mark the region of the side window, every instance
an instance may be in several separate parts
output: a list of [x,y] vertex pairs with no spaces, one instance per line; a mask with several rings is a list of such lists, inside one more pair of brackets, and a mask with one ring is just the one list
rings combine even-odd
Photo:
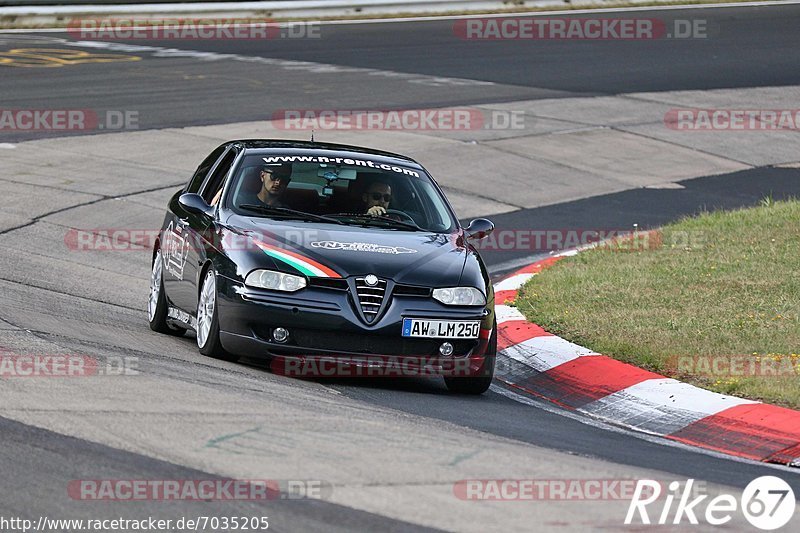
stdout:
[[208,173],[223,153],[228,146],[223,145],[214,150],[200,165],[193,176],[185,192],[192,193],[196,193],[198,192]]
[[208,179],[200,194],[210,205],[219,190],[220,191],[224,183],[225,178],[229,172],[238,154],[236,150],[230,149],[225,155],[214,170],[212,175]]

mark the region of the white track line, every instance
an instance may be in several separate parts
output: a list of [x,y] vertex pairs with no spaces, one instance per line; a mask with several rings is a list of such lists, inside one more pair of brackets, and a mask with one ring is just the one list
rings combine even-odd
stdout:
[[[299,23],[307,23],[311,22],[322,25],[350,25],[398,23],[457,20],[473,18],[524,17],[535,17],[588,14],[595,13],[618,13],[644,11],[660,11],[708,9],[720,9],[742,7],[762,7],[795,5],[800,4],[800,0],[779,1],[709,4],[647,6],[586,9],[524,12],[517,12],[490,14],[426,16],[365,19],[326,20],[321,21],[307,20],[299,21]],[[67,27],[60,28],[26,29],[0,29],[0,33],[28,33],[65,32]],[[281,27],[298,23],[288,21],[280,23]]]

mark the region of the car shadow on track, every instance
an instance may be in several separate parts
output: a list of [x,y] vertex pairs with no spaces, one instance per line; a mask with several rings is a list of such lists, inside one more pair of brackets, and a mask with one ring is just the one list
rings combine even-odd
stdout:
[[[291,376],[275,371],[269,359],[261,357],[253,357],[243,356],[232,363],[288,379],[319,384],[328,387],[341,387],[417,393],[454,396],[455,394],[448,391],[441,377],[437,376],[424,377],[412,376],[405,376],[383,377],[378,376],[352,377]],[[193,333],[189,330],[181,339],[193,345],[197,342]],[[198,357],[205,358],[198,352]]]
[[398,392],[411,392],[423,394],[455,396],[455,394],[448,391],[442,378],[438,376],[423,377],[409,376],[382,377],[378,376],[352,377],[302,376],[287,376],[273,370],[269,361],[260,358],[242,357],[237,364],[241,364],[249,367],[267,372],[273,375],[306,382],[316,383],[327,387],[340,388],[340,387],[389,391]]

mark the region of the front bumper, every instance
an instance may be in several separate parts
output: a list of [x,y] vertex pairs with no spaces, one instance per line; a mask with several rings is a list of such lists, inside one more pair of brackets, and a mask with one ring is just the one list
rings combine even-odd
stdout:
[[[356,366],[363,356],[403,356],[407,365],[410,357],[417,357],[426,365],[435,358],[441,357],[438,350],[442,342],[451,342],[454,347],[453,355],[445,359],[469,359],[479,366],[487,354],[489,339],[494,321],[493,302],[482,308],[457,308],[445,306],[429,297],[390,295],[383,315],[372,324],[366,324],[357,313],[354,300],[348,290],[308,287],[296,293],[283,293],[247,288],[239,282],[218,275],[218,300],[221,343],[226,350],[237,355],[273,358],[277,357],[341,359],[346,358]],[[476,339],[423,339],[401,337],[403,318],[420,318],[462,320],[479,320],[481,324],[480,338]],[[272,330],[276,327],[286,328],[290,334],[287,343],[277,343],[272,338]],[[375,366],[375,359],[366,366]]]

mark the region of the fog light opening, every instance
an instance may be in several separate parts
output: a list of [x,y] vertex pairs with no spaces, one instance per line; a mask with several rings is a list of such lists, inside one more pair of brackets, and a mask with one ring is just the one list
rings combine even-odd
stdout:
[[284,343],[288,340],[289,334],[288,330],[282,327],[278,327],[272,330],[272,336],[274,341],[280,343]]
[[439,353],[443,356],[451,356],[453,353],[454,349],[453,345],[449,342],[444,342],[440,345],[439,349]]

